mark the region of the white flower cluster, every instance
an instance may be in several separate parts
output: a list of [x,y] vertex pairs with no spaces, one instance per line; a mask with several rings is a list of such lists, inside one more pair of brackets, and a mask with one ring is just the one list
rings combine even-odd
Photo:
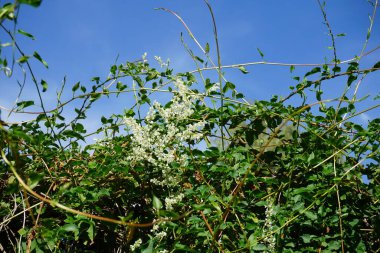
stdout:
[[133,245],[130,245],[131,252],[132,251],[134,251],[141,246],[142,242],[142,241],[143,240],[139,239],[135,241]]
[[148,61],[147,58],[147,53],[145,52],[142,56],[143,63],[146,63]]
[[271,233],[273,230],[273,222],[274,210],[273,201],[272,199],[268,199],[268,204],[267,204],[265,213],[266,217],[264,226],[263,235],[268,235],[264,238],[264,242],[267,244],[268,252],[275,252],[275,248],[276,242],[275,234]]
[[[192,123],[186,122],[194,112],[192,108],[193,103],[198,97],[188,89],[181,79],[177,79],[174,84],[177,89],[171,101],[170,106],[164,107],[157,102],[154,102],[145,119],[145,125],[141,125],[133,118],[129,117],[124,120],[125,124],[133,132],[131,140],[132,148],[130,155],[127,158],[133,166],[143,161],[149,162],[154,168],[153,172],[161,172],[164,180],[159,180],[155,178],[151,179],[151,182],[157,185],[176,185],[178,181],[170,166],[171,163],[176,162],[182,167],[186,165],[187,157],[183,155],[179,156],[176,151],[185,145],[183,141],[198,141],[202,138],[201,129],[206,125],[204,121]],[[164,124],[157,124],[155,121],[156,116],[160,116]],[[178,127],[182,123],[183,127]]]
[[169,65],[169,58],[166,63],[162,61],[164,60],[160,59],[162,58],[158,56],[154,56],[155,60],[159,63],[161,68],[166,67]]
[[159,231],[159,225],[157,224],[155,224],[151,230],[149,231],[153,233],[155,238],[160,241],[165,237],[167,236],[167,233],[164,231]]
[[177,203],[181,202],[184,196],[184,194],[182,193],[178,194],[180,195],[173,197],[169,197],[171,198],[167,197],[165,199],[165,204],[166,210],[173,210],[173,205],[177,204]]

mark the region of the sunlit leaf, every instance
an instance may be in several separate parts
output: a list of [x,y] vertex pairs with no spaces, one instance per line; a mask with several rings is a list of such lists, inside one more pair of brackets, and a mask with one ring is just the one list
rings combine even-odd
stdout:
[[21,29],[16,30],[19,31],[17,32],[23,35],[32,39],[33,40],[35,40],[35,37],[31,34]]
[[209,43],[206,43],[205,49],[205,53],[208,54],[210,50],[210,48]]
[[243,73],[244,74],[245,74],[249,73],[244,66],[241,66],[237,68]]
[[36,52],[34,52],[33,56],[38,60],[47,68],[48,68],[48,65],[46,61],[42,59],[40,55]]

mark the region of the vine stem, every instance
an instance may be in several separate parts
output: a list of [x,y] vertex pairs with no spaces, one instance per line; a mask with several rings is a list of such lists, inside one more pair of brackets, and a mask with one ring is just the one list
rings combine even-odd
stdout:
[[[292,66],[297,67],[306,67],[323,66],[325,65],[330,66],[334,66],[336,65],[334,63],[294,63],[276,62],[260,61],[256,61],[258,62],[237,63],[239,64],[223,65],[222,64],[221,69],[236,68],[247,66],[260,65],[266,65],[281,66],[288,67]],[[215,70],[219,67],[215,66],[213,67],[208,67],[190,71],[189,73],[195,73],[201,71]],[[355,58],[348,59],[340,62],[336,64],[337,65],[340,65],[352,62],[357,61],[357,57],[353,57]],[[378,45],[378,46],[360,56],[361,58],[370,54],[380,49],[380,45]]]

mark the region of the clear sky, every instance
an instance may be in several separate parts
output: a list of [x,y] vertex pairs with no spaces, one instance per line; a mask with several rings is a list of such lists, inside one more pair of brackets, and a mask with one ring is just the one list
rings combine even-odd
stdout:
[[[43,79],[49,83],[49,90],[43,94],[49,109],[49,104],[54,102],[56,91],[66,75],[69,95],[72,85],[79,81],[83,84],[91,87],[89,80],[94,76],[106,77],[110,67],[118,58],[118,63],[140,59],[146,51],[149,60],[153,65],[158,66],[154,61],[154,56],[160,56],[163,60],[170,59],[171,65],[175,72],[189,71],[194,69],[195,65],[180,41],[180,34],[183,33],[185,41],[197,56],[203,57],[202,53],[188,35],[183,25],[171,14],[153,8],[164,7],[177,12],[185,21],[201,44],[209,43],[214,62],[216,62],[212,22],[208,8],[202,0],[108,0],[75,0],[45,0],[39,8],[24,6],[20,10],[19,27],[35,36],[35,41],[18,36],[20,45],[27,55],[37,51],[49,64],[48,71],[36,61],[31,61],[38,79]],[[268,0],[263,1],[253,0],[210,0],[217,22],[222,61],[222,65],[261,61],[257,48],[264,52],[264,60],[271,62],[296,63],[318,63],[331,62],[334,53],[329,48],[331,41],[317,1],[295,0],[290,1]],[[334,34],[346,33],[346,36],[336,38],[337,54],[340,60],[350,59],[360,54],[364,44],[373,9],[367,0],[328,0],[326,4],[326,13]],[[289,74],[289,67],[255,65],[247,68],[250,73],[246,75],[235,69],[225,70],[227,80],[236,84],[238,90],[244,93],[250,100],[259,99],[268,99],[275,94],[286,96],[290,91],[288,87],[295,84],[291,77],[297,74],[303,74],[312,68],[297,68],[295,73]],[[102,100],[89,120],[93,120],[95,126],[100,126],[100,116],[120,113],[132,98],[124,95],[116,100]],[[21,79],[20,73],[16,73],[11,80],[0,74],[0,105],[10,107],[17,96],[17,79]],[[368,94],[374,96],[380,92],[380,74],[376,73],[364,81],[360,88],[359,97]],[[376,17],[366,52],[380,45],[380,20]],[[344,87],[344,79],[324,86],[327,93],[326,98],[334,98],[340,95]],[[370,67],[380,60],[380,49],[360,61],[363,67]],[[29,78],[22,98],[26,100],[36,97],[36,92]],[[363,124],[366,120],[380,116],[379,109],[362,116]],[[1,44],[8,40],[3,32],[0,32]],[[22,118],[26,116],[15,116],[14,120]]]

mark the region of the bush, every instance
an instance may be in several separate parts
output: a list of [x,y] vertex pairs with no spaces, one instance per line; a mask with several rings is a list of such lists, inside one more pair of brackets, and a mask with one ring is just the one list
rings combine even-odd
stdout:
[[[344,89],[359,85],[363,78],[380,69],[379,61],[370,68],[362,69],[359,64],[360,57],[341,63],[338,59],[314,68],[295,80],[299,82],[288,96],[282,98],[275,96],[268,101],[247,102],[232,82],[223,82],[221,71],[217,82],[206,78],[202,90],[194,88],[198,76],[190,72],[176,74],[167,65],[155,70],[145,57],[140,61],[111,66],[109,76],[103,80],[94,77],[93,86],[89,88],[78,83],[71,87],[72,98],[65,102],[59,100],[62,93],[67,92],[63,87],[57,98],[57,107],[49,111],[42,107],[42,112],[31,121],[9,125],[1,123],[0,201],[2,220],[0,228],[0,248],[5,251],[20,250],[31,252],[130,252],[292,252],[376,252],[380,249],[379,160],[380,118],[373,119],[364,127],[353,120],[364,112],[380,106],[375,99],[370,101],[374,105],[363,111],[357,111],[355,106],[360,101],[345,94],[334,99],[322,99],[324,84],[329,80],[338,78],[346,83]],[[103,126],[93,133],[86,131],[86,116],[91,107],[105,96],[117,96],[123,93],[132,93],[137,103],[122,113],[100,118]],[[19,1],[14,4],[4,5],[1,10],[1,21],[14,18],[19,3],[38,6],[41,1]],[[66,119],[64,112],[71,101],[80,101],[80,105],[74,109],[75,117]],[[165,92],[170,94],[170,102],[151,101],[152,93]],[[20,101],[14,112],[25,112],[35,101]],[[29,67],[29,60],[18,47],[19,64]],[[92,144],[83,143],[92,135],[101,133],[105,136]],[[288,105],[287,100],[298,95],[301,103]],[[0,63],[6,74],[11,75],[3,57]],[[37,89],[47,90],[47,83],[38,83],[34,80]],[[45,65],[45,61],[36,52],[33,57]],[[6,26],[2,25],[12,39],[12,33]],[[363,182],[363,175],[368,176],[368,182]],[[208,58],[208,44],[204,51]],[[244,66],[236,65],[244,72]],[[132,80],[136,85],[130,86]]]

